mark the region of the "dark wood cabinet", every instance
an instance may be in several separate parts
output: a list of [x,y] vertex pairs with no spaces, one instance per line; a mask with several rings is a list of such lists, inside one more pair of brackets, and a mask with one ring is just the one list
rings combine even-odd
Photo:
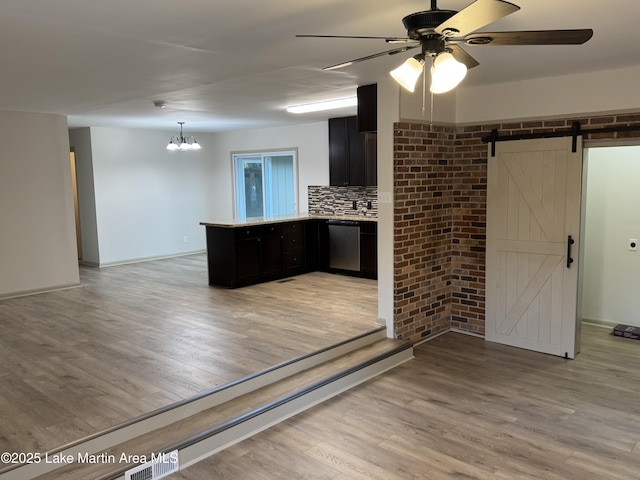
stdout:
[[[209,284],[233,288],[279,279],[315,270],[329,271],[329,232],[326,219],[310,219],[295,221],[277,222],[243,227],[206,225],[207,253]],[[377,278],[377,223],[370,221],[360,221],[360,271],[354,271],[353,275],[369,278]]]
[[261,233],[261,257],[260,261],[261,265],[261,275],[277,275],[283,270],[283,247],[282,226],[278,224],[270,224],[262,226]]
[[377,133],[374,132],[364,133],[365,137],[365,179],[364,186],[377,186]]
[[258,226],[240,227],[206,226],[209,284],[234,288],[284,277],[304,272],[306,268],[304,221],[271,223]]
[[362,222],[360,226],[360,273],[367,278],[377,278],[377,223],[373,222]]
[[235,253],[237,278],[239,282],[250,283],[260,277],[261,273],[261,242],[259,238],[254,239],[240,240],[235,243]]
[[282,225],[283,233],[284,270],[289,274],[293,271],[299,271],[305,268],[305,245],[304,226],[303,222],[290,222]]
[[377,138],[375,134],[357,132],[357,117],[351,117],[342,117],[329,119],[329,151],[330,185],[335,186],[373,186],[377,184]]
[[357,124],[359,132],[377,132],[377,84],[370,84],[372,85],[361,86],[357,88],[357,97],[358,101],[357,112]]
[[235,245],[234,249],[236,265],[236,274],[239,281],[246,282],[250,282],[258,278],[261,274],[261,231],[259,227],[248,227],[246,228],[240,228],[235,231],[233,236]]
[[350,184],[349,173],[350,144],[348,132],[347,117],[329,119],[328,123],[329,127],[329,157],[330,179],[330,185],[335,186],[346,186]]

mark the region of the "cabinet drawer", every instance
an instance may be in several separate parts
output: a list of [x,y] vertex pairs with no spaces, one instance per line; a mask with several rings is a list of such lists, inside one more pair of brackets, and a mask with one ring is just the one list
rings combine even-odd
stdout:
[[284,261],[285,269],[292,269],[304,266],[304,257],[303,252],[299,252],[293,252],[285,253],[284,257]]
[[282,229],[282,225],[280,224],[266,224],[268,225],[263,225],[261,228],[262,236],[265,237],[281,235]]
[[290,252],[302,250],[304,245],[304,237],[302,232],[298,234],[290,234],[284,236],[284,252]]
[[239,227],[234,229],[234,240],[241,240],[253,238],[257,238],[261,236],[261,226],[251,226],[249,227]]
[[282,224],[282,230],[283,234],[287,234],[299,232],[302,233],[303,231],[303,222],[288,222]]

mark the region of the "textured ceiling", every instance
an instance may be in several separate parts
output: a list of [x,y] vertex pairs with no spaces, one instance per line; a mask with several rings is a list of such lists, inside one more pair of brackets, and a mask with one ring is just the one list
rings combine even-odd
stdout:
[[[2,0],[0,8],[0,110],[58,113],[69,116],[70,126],[118,126],[173,129],[178,121],[186,121],[189,131],[215,131],[315,121],[341,112],[295,116],[284,111],[287,105],[354,95],[357,86],[377,82],[411,53],[378,58],[336,71],[323,72],[320,68],[390,48],[380,40],[326,39],[295,38],[296,34],[407,36],[401,21],[405,15],[430,8],[428,0],[306,0],[302,2],[285,0],[223,2],[219,0],[108,0]],[[636,24],[640,16],[639,0],[611,0],[603,3],[590,0],[514,0],[521,10],[482,29],[486,31],[593,28],[595,36],[583,46],[465,47],[481,64],[470,71],[462,86],[470,86],[640,65],[636,49],[640,41],[640,31]],[[439,9],[462,10],[470,0],[439,0]],[[153,100],[166,100],[167,109],[153,108]]]

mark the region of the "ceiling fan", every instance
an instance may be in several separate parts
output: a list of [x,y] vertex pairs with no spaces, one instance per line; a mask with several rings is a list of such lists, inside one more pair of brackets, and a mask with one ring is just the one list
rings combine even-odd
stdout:
[[492,32],[472,33],[485,26],[519,10],[518,6],[503,0],[477,0],[460,11],[442,10],[437,7],[437,0],[431,0],[431,9],[407,15],[401,20],[407,30],[407,37],[345,36],[323,35],[297,35],[297,37],[367,39],[383,40],[390,44],[403,44],[399,47],[326,67],[322,70],[333,70],[343,68],[356,63],[388,55],[393,55],[421,47],[421,53],[409,59],[390,73],[402,86],[412,92],[419,77],[426,68],[426,57],[432,58],[431,75],[431,93],[442,93],[456,87],[464,77],[468,68],[476,67],[480,64],[459,45],[473,46],[524,45],[574,45],[583,44],[593,36],[593,29],[547,30]]

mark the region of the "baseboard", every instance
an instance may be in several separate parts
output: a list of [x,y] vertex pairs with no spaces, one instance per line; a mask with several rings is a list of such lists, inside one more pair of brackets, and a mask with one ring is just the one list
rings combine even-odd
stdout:
[[57,291],[81,287],[82,285],[81,283],[77,283],[73,282],[75,283],[66,284],[39,289],[27,290],[15,292],[11,292],[3,294],[0,294],[0,300],[2,300],[27,296]]
[[484,335],[476,334],[478,333],[471,332],[456,328],[449,328],[445,330],[418,342],[414,343],[415,347],[433,340],[447,333],[457,333],[475,337],[483,339],[486,337]]
[[485,335],[477,334],[479,333],[472,332],[457,328],[451,328],[450,331],[456,333],[462,334],[478,338],[485,339]]
[[582,323],[605,328],[612,328],[623,322],[613,322],[604,320],[588,318],[583,317],[582,319]]
[[414,346],[418,346],[433,340],[451,331],[451,329],[447,329],[443,331],[429,337],[425,339],[418,341],[414,343]]
[[156,256],[144,257],[122,260],[111,262],[102,262],[97,265],[83,262],[83,264],[90,266],[96,266],[100,268],[107,267],[124,265],[147,262],[151,261],[175,258],[194,255],[202,254],[206,253],[206,250],[199,250],[195,251],[181,253],[161,256]]

